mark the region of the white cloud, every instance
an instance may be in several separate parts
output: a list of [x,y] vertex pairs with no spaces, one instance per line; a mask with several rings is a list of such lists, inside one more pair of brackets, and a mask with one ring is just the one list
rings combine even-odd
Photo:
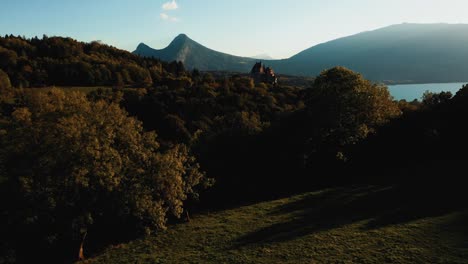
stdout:
[[160,15],[161,19],[166,20],[170,19],[169,18],[169,15],[165,14],[166,13],[161,13]]
[[177,5],[176,0],[172,0],[172,1],[164,3],[162,6],[163,10],[174,10],[178,9],[178,3]]
[[173,17],[168,15],[165,13],[161,13],[160,16],[161,19],[167,21],[173,22],[177,22],[180,20],[176,17]]

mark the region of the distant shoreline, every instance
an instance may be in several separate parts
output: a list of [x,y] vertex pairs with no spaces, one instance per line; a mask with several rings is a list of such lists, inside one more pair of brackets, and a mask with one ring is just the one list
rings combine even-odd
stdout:
[[[382,84],[387,86],[406,85],[413,85],[436,84],[442,84],[459,83],[463,83],[468,84],[468,80],[462,81],[447,81],[449,82],[441,81],[429,81],[425,82],[411,81],[385,81],[371,81],[378,84]],[[217,77],[236,76],[249,76],[249,74],[244,72],[226,71],[216,71],[201,71],[200,72],[212,74]],[[286,78],[303,78],[308,80],[312,80],[317,76],[301,75],[296,75],[286,74],[276,73],[281,80],[281,77]]]
[[468,81],[452,81],[448,82],[382,82],[380,83],[388,86],[405,85],[416,85],[433,84],[444,84],[459,83],[463,83],[468,84]]
[[435,83],[413,84],[389,85],[388,88],[393,97],[397,100],[403,99],[409,101],[411,101],[415,99],[419,100],[423,97],[424,93],[428,91],[432,93],[449,92],[454,95],[467,83],[463,82],[454,82],[450,83]]

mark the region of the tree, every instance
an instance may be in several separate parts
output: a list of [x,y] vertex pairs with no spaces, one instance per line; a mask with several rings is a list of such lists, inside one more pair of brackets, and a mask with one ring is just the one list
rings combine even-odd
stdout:
[[122,75],[120,72],[116,72],[118,73],[115,73],[114,83],[114,87],[118,88],[122,88],[124,87],[124,83]]
[[427,91],[423,94],[422,101],[423,105],[427,107],[433,107],[440,104],[446,104],[453,96],[451,92],[445,92],[443,91],[439,93],[433,93],[429,91]]
[[6,49],[0,46],[0,68],[6,69],[15,67],[16,66],[18,57],[16,52],[11,50]]
[[11,87],[11,83],[9,77],[4,71],[0,69],[0,89],[10,89]]
[[[97,42],[85,43],[68,38],[55,37],[51,38],[45,37],[41,40],[36,38],[30,39],[25,39],[21,37],[10,37],[4,38],[0,37],[0,68],[9,74],[10,80],[15,87],[37,87],[58,85],[63,86],[98,86],[103,85],[121,87],[126,86],[151,87],[155,83],[159,83],[165,76],[187,76],[182,63],[173,62],[172,64],[166,63],[150,58],[144,58]],[[168,69],[175,70],[173,74],[168,73]],[[120,72],[121,78],[117,78],[116,74]]]
[[0,69],[0,103],[5,100],[7,100],[13,96],[13,91],[11,85],[10,80],[8,76],[5,72]]
[[87,100],[85,95],[77,92],[67,93],[55,89],[47,93],[36,91],[26,94],[19,107],[12,113],[6,134],[0,138],[0,171],[3,181],[1,185],[1,201],[8,201],[8,206],[2,207],[2,215],[8,216],[9,225],[1,225],[10,230],[2,230],[11,245],[20,251],[18,256],[28,256],[31,249],[56,249],[57,245],[69,247],[81,239],[81,235],[86,232],[102,232],[108,226],[118,226],[121,235],[135,231],[148,232],[164,228],[168,215],[181,216],[185,199],[192,195],[197,195],[197,188],[209,184],[185,146],[177,145],[165,151],[161,150],[155,134],[144,132],[140,122],[130,116],[116,104],[103,101],[92,102]]
[[463,97],[468,97],[468,84],[464,84],[466,85],[463,85],[461,89],[456,93],[456,97],[460,98]]
[[377,127],[386,123],[392,118],[399,116],[401,112],[398,107],[391,97],[387,87],[372,83],[353,71],[342,67],[337,67],[322,72],[315,80],[312,88],[307,96],[306,102],[308,115],[311,117],[311,133],[308,140],[312,153],[321,149],[327,149],[340,156],[342,147],[350,144],[354,144],[363,139],[370,133],[373,133]]

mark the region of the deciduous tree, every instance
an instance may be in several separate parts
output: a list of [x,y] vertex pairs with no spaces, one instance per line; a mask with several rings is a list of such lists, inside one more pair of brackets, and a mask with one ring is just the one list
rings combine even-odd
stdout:
[[62,242],[79,241],[82,233],[98,227],[119,226],[121,233],[132,230],[148,232],[164,228],[168,215],[181,216],[185,200],[191,195],[196,195],[197,188],[208,182],[185,146],[177,145],[167,150],[161,150],[154,132],[144,132],[140,122],[130,116],[116,104],[103,101],[90,102],[85,95],[77,92],[66,93],[55,89],[49,92],[36,91],[26,94],[12,114],[5,134],[1,134],[0,167],[2,191],[1,200],[10,202],[8,206],[2,208],[2,214],[8,216],[7,237],[16,248],[27,250],[68,244]]

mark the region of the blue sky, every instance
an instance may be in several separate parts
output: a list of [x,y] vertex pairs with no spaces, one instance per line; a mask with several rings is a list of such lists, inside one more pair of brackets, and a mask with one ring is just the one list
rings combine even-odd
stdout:
[[266,53],[276,58],[286,58],[314,45],[341,37],[394,24],[406,22],[419,23],[468,23],[468,0],[300,0],[132,0],[1,0],[0,17],[0,34],[24,35],[27,37],[47,35],[69,36],[82,41],[101,40],[108,44],[131,51],[135,49],[139,42],[143,42],[155,48],[164,48],[178,33],[184,33],[204,45],[223,52],[244,56],[251,56]]

